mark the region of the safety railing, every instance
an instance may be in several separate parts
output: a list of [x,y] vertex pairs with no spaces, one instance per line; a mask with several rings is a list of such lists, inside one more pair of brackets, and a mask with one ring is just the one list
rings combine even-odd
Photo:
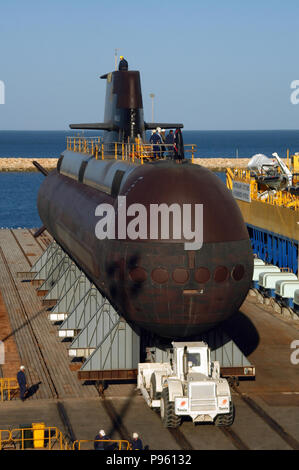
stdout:
[[111,440],[77,440],[73,442],[72,450],[88,450],[92,448],[93,450],[95,442],[103,443],[104,450],[132,450],[130,442],[126,440],[113,440],[109,439]]
[[0,430],[0,450],[4,450],[8,448],[13,448],[17,450],[34,449],[59,450],[73,450],[72,444],[69,441],[57,427],[46,427],[41,423],[38,425],[33,425],[32,427],[24,428],[17,428],[9,430]]
[[19,389],[19,386],[17,381],[16,378],[0,378],[0,397],[1,401],[7,400],[11,400]]
[[104,445],[103,446],[104,450],[121,450],[128,451],[132,450],[131,443],[127,440],[119,440],[115,439],[103,440],[99,440],[83,439],[72,442],[67,438],[63,434],[57,427],[48,427],[43,424],[45,423],[33,423],[31,427],[27,427],[11,429],[0,429],[0,451],[8,449],[22,450],[33,449],[39,450],[43,449],[48,450],[83,450],[94,449],[95,443],[98,442]]
[[2,429],[4,430],[0,430],[0,451],[4,449],[6,446],[10,446],[9,443],[11,441],[11,437],[10,430]]
[[226,173],[226,183],[228,188],[232,190],[233,186],[233,182],[236,181],[249,184],[250,186],[250,191],[251,199],[260,201],[267,204],[283,207],[289,208],[295,210],[299,210],[299,197],[290,193],[286,191],[276,191],[275,194],[268,192],[258,192],[258,185],[254,177],[252,177],[249,170],[236,169],[234,170],[227,168]]
[[[165,143],[159,144],[150,144],[142,142],[140,139],[136,138],[135,143],[129,142],[128,143],[122,142],[103,143],[100,137],[87,138],[83,137],[67,137],[67,150],[75,152],[84,153],[92,155],[97,159],[114,158],[117,160],[129,160],[133,162],[138,159],[142,164],[153,159],[174,158],[175,154],[174,145]],[[185,144],[184,149],[185,153],[190,154],[193,163],[197,148],[196,144]]]

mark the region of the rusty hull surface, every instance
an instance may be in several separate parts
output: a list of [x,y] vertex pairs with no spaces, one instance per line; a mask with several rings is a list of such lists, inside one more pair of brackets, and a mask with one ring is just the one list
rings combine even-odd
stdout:
[[[61,175],[54,171],[44,181],[39,191],[38,202],[39,213],[44,224],[55,239],[108,299],[120,314],[130,323],[164,337],[173,338],[189,337],[202,333],[226,319],[240,307],[248,291],[252,275],[252,253],[247,231],[237,204],[219,178],[200,166],[156,163],[137,166],[127,179],[119,195],[127,196],[127,207],[134,203],[143,204],[148,210],[148,227],[150,226],[149,211],[150,204],[193,204],[203,204],[203,247],[197,251],[185,251],[184,240],[173,240],[170,232],[170,240],[98,240],[95,235],[95,226],[99,219],[95,215],[95,208],[102,203],[117,205],[118,200],[100,191]],[[241,278],[236,280],[235,270],[241,269]]]

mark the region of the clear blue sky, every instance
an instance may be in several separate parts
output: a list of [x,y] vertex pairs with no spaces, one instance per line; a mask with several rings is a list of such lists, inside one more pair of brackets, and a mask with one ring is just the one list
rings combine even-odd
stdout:
[[130,68],[141,71],[145,119],[151,120],[150,92],[155,93],[155,120],[183,122],[186,129],[299,129],[299,105],[295,106],[290,103],[290,83],[299,78],[298,56],[299,50],[299,0],[224,0],[150,0],[103,1],[99,0],[2,0],[0,7],[0,79],[6,84],[6,105],[0,105],[0,129],[33,130],[54,130],[67,129],[69,122],[94,122],[103,120],[105,84],[98,76],[114,69],[114,49],[119,47],[119,52],[127,58]]

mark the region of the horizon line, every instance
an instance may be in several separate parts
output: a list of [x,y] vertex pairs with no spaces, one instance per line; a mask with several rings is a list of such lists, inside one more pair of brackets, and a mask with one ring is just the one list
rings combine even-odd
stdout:
[[[298,131],[299,133],[299,128],[274,128],[272,129],[184,129],[181,131],[196,132],[261,132],[282,131]],[[73,131],[78,132],[80,131],[85,132],[97,132],[97,129],[92,130],[84,129],[80,130],[80,129],[75,130],[69,129],[0,129],[0,132],[64,132],[68,131],[73,132]],[[99,130],[100,133],[104,131]],[[149,130],[145,132],[150,132]]]

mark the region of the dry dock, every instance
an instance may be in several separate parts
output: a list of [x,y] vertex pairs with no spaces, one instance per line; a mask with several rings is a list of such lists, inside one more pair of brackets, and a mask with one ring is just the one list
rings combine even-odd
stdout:
[[231,336],[256,367],[256,380],[244,381],[232,392],[237,414],[232,428],[217,428],[212,425],[195,425],[187,419],[178,430],[163,429],[159,416],[149,408],[135,390],[135,384],[112,384],[106,389],[103,396],[99,395],[94,385],[81,384],[77,378],[76,363],[72,364],[67,353],[67,343],[58,339],[57,328],[47,318],[48,313],[30,282],[24,282],[16,276],[18,272],[27,272],[52,240],[46,232],[36,240],[33,236],[34,231],[23,229],[14,230],[2,229],[0,233],[0,338],[5,344],[6,360],[2,370],[4,376],[13,376],[21,363],[25,365],[29,384],[31,388],[31,396],[23,403],[17,397],[10,401],[0,402],[0,429],[43,420],[48,425],[57,426],[74,439],[92,439],[102,427],[115,438],[128,439],[133,431],[137,431],[150,449],[199,449],[299,449],[299,366],[291,363],[291,343],[299,338],[299,321],[284,318],[274,313],[271,308],[259,303],[256,297],[249,295],[240,310],[228,324]]

